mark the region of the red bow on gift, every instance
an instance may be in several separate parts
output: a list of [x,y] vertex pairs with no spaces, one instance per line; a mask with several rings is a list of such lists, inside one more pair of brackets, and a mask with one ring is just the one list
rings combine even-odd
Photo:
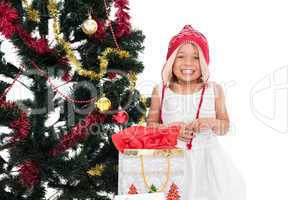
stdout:
[[127,128],[112,135],[112,140],[115,146],[119,151],[123,153],[125,149],[170,149],[175,148],[180,131],[180,126],[172,126],[165,128],[159,128],[139,126],[132,126]]

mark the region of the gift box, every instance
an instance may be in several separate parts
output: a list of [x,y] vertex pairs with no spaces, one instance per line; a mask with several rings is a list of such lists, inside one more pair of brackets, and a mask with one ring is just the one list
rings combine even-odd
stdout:
[[[184,169],[184,150],[176,148],[178,138],[180,130],[180,126],[173,126],[165,128],[156,128],[140,126],[133,126],[122,130],[112,136],[112,140],[119,153],[118,184],[118,195],[129,195],[152,193],[163,193],[166,197],[170,196],[175,197],[174,200],[178,199],[179,200],[182,193]],[[143,198],[147,200],[151,198]]]
[[130,193],[136,193],[138,194],[152,192],[160,192],[165,194],[166,197],[170,193],[177,193],[174,195],[179,197],[182,196],[184,168],[184,149],[179,149],[174,148],[172,149],[124,149],[124,153],[119,153],[118,186],[118,195],[124,195]]

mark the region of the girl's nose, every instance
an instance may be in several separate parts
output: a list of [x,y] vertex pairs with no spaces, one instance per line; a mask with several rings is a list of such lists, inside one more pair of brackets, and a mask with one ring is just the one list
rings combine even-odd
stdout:
[[185,65],[189,66],[192,65],[193,61],[192,58],[187,57],[187,59],[186,57],[184,61]]

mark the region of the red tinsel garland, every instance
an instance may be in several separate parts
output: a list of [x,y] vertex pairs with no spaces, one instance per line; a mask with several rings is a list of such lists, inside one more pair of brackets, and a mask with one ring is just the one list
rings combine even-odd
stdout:
[[17,166],[19,167],[18,171],[20,174],[20,180],[23,185],[29,189],[31,189],[39,182],[40,178],[39,176],[40,172],[39,168],[37,164],[31,160],[28,160],[23,163]]
[[94,35],[95,38],[99,40],[101,40],[105,38],[106,37],[106,33],[105,29],[106,29],[105,25],[105,21],[101,20],[97,18],[94,18],[97,23],[97,28],[98,26],[96,33]]
[[71,79],[72,78],[70,74],[69,75],[69,71],[68,69],[69,63],[68,63],[69,61],[67,57],[65,56],[61,57],[58,61],[61,65],[65,66],[64,73],[62,77],[62,81],[63,80],[67,82],[69,82]]
[[27,117],[27,115],[26,113],[21,111],[20,115],[21,115],[19,119],[15,120],[10,123],[10,128],[14,129],[16,134],[14,136],[12,139],[12,142],[20,141],[21,140],[25,140],[28,136],[30,128],[30,123]]
[[14,131],[14,135],[10,138],[10,142],[15,143],[15,142],[25,140],[28,136],[30,129],[30,123],[27,114],[19,109],[15,103],[13,103],[6,101],[0,100],[0,107],[3,109],[10,110],[14,109],[18,111],[20,115],[20,117],[19,118],[14,120],[10,123],[9,128],[13,129]]
[[124,10],[129,10],[129,6],[128,0],[115,0],[114,7],[118,9],[115,15],[116,17],[116,37],[119,38],[123,36],[128,36],[131,32],[130,15]]
[[24,30],[21,26],[22,25],[16,25],[16,30],[19,35],[23,40],[26,45],[31,48],[35,50],[36,53],[40,55],[44,55],[52,52],[53,50],[49,48],[47,39],[43,38],[37,39],[33,39],[29,33]]
[[9,110],[7,109],[12,109],[16,108],[16,104],[13,102],[3,101],[5,100],[0,99],[0,108],[6,109]]
[[0,3],[0,32],[7,38],[11,38],[13,34],[16,30],[16,27],[15,27],[17,19],[18,19],[18,14],[16,10],[9,4],[2,1]]
[[50,151],[51,156],[57,156],[68,149],[76,146],[79,142],[83,141],[87,138],[89,129],[93,124],[100,124],[104,122],[106,117],[104,114],[95,111],[90,114],[91,115],[86,116],[84,120],[80,123],[79,123],[74,127],[72,129],[68,134],[64,135],[59,144]]
[[47,40],[43,38],[39,39],[36,39],[32,38],[30,34],[24,30],[19,21],[19,18],[17,10],[8,3],[1,0],[0,5],[0,32],[8,39],[12,37],[14,33],[16,33],[23,39],[25,44],[29,47],[33,49],[39,55],[44,55],[51,52],[53,50],[49,48]]

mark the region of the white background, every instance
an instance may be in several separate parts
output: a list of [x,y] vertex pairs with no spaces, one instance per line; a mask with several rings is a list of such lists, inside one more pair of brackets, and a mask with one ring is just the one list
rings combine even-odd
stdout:
[[[247,195],[249,200],[293,200],[300,199],[299,189],[300,177],[299,147],[300,139],[297,123],[299,108],[298,102],[297,77],[299,73],[300,32],[299,23],[300,15],[297,9],[296,0],[263,0],[211,0],[207,1],[195,0],[130,0],[130,13],[133,26],[143,31],[146,36],[145,45],[145,50],[141,57],[145,65],[144,73],[140,75],[137,86],[143,94],[149,96],[154,85],[161,80],[160,73],[165,60],[168,43],[171,37],[180,31],[185,24],[190,24],[204,34],[209,41],[211,62],[209,66],[212,81],[220,83],[225,91],[227,108],[232,125],[229,136],[219,137],[220,141],[242,174],[247,184]],[[10,98],[23,95],[16,84],[10,94]],[[5,51],[9,52],[10,48],[6,47]]]
[[228,137],[218,138],[244,177],[247,185],[247,195],[249,200],[280,200],[284,199],[293,200],[300,199],[299,189],[300,175],[299,148],[300,138],[298,128],[295,123],[299,110],[297,95],[299,90],[294,90],[298,83],[294,80],[299,73],[300,34],[299,23],[300,15],[297,9],[297,1],[269,0],[211,0],[207,1],[199,0],[154,0],[150,1],[136,0],[130,0],[130,6],[133,26],[143,30],[146,36],[145,44],[146,48],[142,57],[146,67],[143,74],[139,77],[138,88],[145,94],[150,95],[154,85],[161,80],[160,73],[165,60],[169,40],[172,36],[180,31],[185,24],[190,24],[204,34],[209,40],[211,61],[209,67],[212,81],[216,81],[222,85],[226,95],[226,104],[233,127]]

